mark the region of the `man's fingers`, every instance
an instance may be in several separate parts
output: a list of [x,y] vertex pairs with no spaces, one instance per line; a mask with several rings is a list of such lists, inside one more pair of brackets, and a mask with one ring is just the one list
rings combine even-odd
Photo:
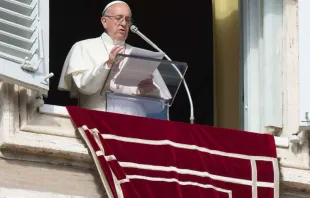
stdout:
[[121,47],[122,47],[124,46],[116,45],[118,46],[113,47],[111,51],[110,50],[110,54],[113,54],[115,50]]
[[125,49],[120,50],[118,53],[115,54],[120,54],[125,52]]
[[139,83],[139,86],[148,86],[153,84],[152,80],[148,79],[149,80],[144,80]]
[[115,60],[117,54],[122,53],[126,50],[125,49],[124,46],[122,46],[118,45],[118,46],[113,47],[109,55],[109,57],[108,64],[112,65],[116,63],[118,64],[120,62],[119,60]]
[[117,46],[116,46],[111,49],[110,54],[111,54],[119,47]]
[[120,53],[123,53],[125,49],[123,48],[125,47],[120,47],[122,48],[118,48],[113,52],[113,56],[114,54],[115,56]]
[[110,54],[112,55],[116,55],[117,54],[122,50],[125,48],[123,46],[120,46],[116,47],[113,51],[111,50]]

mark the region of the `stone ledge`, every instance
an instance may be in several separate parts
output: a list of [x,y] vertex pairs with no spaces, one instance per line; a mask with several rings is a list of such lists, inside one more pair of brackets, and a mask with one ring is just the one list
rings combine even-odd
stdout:
[[56,136],[68,137],[73,138],[78,138],[78,133],[71,120],[70,117],[65,117],[58,115],[53,115],[45,113],[35,113],[27,122],[23,124],[20,128],[21,131],[34,132],[32,133],[46,134]]
[[18,134],[11,137],[7,140],[3,142],[0,148],[1,153],[2,157],[10,159],[15,159],[33,161],[43,162],[55,164],[62,164],[78,166],[84,167],[88,168],[93,166],[93,161],[89,154],[88,149],[84,145],[82,141],[78,139],[43,134],[39,134],[24,132],[19,132]]
[[291,190],[285,189],[281,189],[280,198],[308,198],[310,197],[310,193],[306,192],[303,192]]
[[283,189],[287,189],[307,193],[309,198],[310,190],[310,169],[304,169],[306,170],[291,168],[281,167],[280,171],[281,175],[281,188]]

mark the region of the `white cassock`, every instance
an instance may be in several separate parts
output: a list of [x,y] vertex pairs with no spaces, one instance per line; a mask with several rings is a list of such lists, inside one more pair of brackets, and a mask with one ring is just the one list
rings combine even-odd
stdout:
[[[110,91],[123,94],[134,95],[138,93],[138,87],[132,87],[128,86],[116,85],[111,81],[110,85],[101,95],[101,91],[110,71],[106,63],[108,60],[111,49],[115,46],[113,41],[107,33],[104,33],[99,37],[80,41],[74,44],[67,56],[63,67],[58,89],[65,91],[70,91],[71,97],[77,97],[79,101],[79,106],[81,107],[95,110],[106,111],[106,96],[105,92]],[[146,116],[145,110],[148,111],[154,111],[158,110],[158,107],[139,103],[132,100],[127,100],[121,99],[115,102],[117,103],[111,105],[115,108],[111,111],[125,114],[141,116]],[[147,94],[161,98],[170,100],[171,96],[167,89],[157,89]],[[154,79],[153,79],[155,87],[161,87],[165,83],[157,70],[153,73]],[[134,47],[124,43],[118,43],[116,44],[125,46],[125,54],[129,54]]]

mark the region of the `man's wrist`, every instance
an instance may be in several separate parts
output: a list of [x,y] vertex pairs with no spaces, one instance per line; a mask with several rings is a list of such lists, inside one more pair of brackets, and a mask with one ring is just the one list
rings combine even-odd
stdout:
[[106,65],[110,68],[113,66],[114,62],[113,60],[108,60],[106,63]]

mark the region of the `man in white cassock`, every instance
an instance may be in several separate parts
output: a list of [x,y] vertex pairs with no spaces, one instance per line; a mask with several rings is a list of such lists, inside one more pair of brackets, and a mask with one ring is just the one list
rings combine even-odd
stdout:
[[[116,55],[121,53],[130,54],[134,47],[129,45],[125,42],[128,36],[129,29],[132,24],[132,15],[131,10],[127,3],[120,1],[113,1],[106,6],[102,13],[101,23],[106,31],[100,37],[83,40],[75,43],[68,54],[63,67],[58,89],[70,92],[71,97],[77,97],[79,102],[79,107],[96,110],[107,111],[107,105],[106,103],[107,97],[105,93],[110,91],[116,93],[131,95],[152,96],[167,99],[171,98],[169,91],[160,89],[158,85],[164,83],[158,71],[155,72],[154,78],[151,77],[142,81],[138,86],[128,86],[116,85],[112,79],[109,83],[108,88],[101,93],[104,84],[107,79],[110,70],[115,60]],[[160,104],[156,105],[148,103],[147,101],[141,102],[141,100],[126,100],[126,98],[117,98],[111,100],[109,106],[111,107],[110,111],[119,113],[147,117],[147,112],[156,111],[160,109],[167,112],[167,109]]]

